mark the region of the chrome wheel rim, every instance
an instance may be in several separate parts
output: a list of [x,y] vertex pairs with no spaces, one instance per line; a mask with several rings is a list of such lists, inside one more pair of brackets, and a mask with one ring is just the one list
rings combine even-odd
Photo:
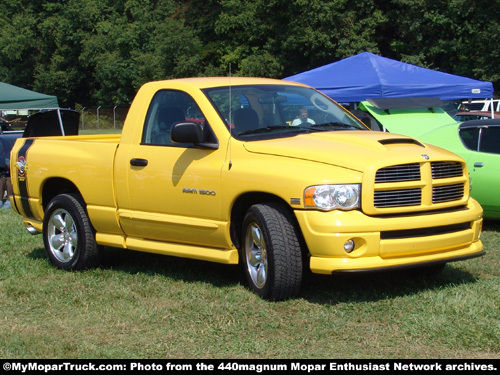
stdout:
[[58,261],[65,263],[70,262],[74,257],[78,242],[77,228],[73,218],[69,213],[69,212],[61,208],[54,211],[48,223],[47,232],[47,237],[50,251]]
[[267,250],[262,231],[260,227],[256,223],[252,223],[247,229],[246,233],[245,244],[246,261],[248,273],[254,285],[260,289],[261,289],[266,285],[268,274],[268,269]]

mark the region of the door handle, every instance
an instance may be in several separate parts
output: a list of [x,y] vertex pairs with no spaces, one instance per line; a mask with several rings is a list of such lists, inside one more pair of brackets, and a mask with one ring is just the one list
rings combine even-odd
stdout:
[[474,165],[474,167],[483,167],[484,165],[484,163],[482,162],[475,162]]
[[144,159],[136,158],[134,158],[130,160],[130,165],[138,167],[144,167],[148,165],[148,160]]

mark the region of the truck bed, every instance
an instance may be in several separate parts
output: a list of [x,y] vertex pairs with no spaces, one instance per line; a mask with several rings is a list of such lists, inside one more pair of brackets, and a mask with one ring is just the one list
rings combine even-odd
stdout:
[[121,134],[89,134],[87,135],[64,136],[45,137],[45,139],[52,139],[56,140],[59,139],[63,139],[66,141],[92,142],[119,143],[121,138]]
[[[23,191],[15,186],[24,184],[30,193],[28,202],[26,196],[15,194],[16,207],[23,208],[25,217],[29,218],[34,227],[40,230],[43,217],[42,209],[47,204],[49,199],[42,194],[42,190],[34,187],[55,186],[60,186],[62,180],[76,187],[86,203],[90,215],[94,216],[94,207],[99,207],[98,211],[105,210],[110,217],[105,218],[113,222],[115,218],[114,170],[115,154],[121,138],[120,134],[103,134],[99,135],[57,136],[18,139],[15,146],[16,154],[11,162],[19,168],[26,159],[25,168],[31,172],[24,177],[13,181],[15,191]],[[100,227],[101,218],[96,218],[95,227]]]

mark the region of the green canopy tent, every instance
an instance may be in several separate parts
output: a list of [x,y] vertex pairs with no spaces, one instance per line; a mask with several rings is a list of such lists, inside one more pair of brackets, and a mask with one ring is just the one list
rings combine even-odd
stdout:
[[10,110],[33,109],[51,109],[59,107],[57,96],[46,95],[11,85],[6,83],[0,82],[0,110]]

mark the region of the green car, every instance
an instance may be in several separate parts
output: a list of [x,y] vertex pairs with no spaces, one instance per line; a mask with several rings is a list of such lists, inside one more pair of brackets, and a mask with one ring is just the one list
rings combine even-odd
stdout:
[[442,101],[436,98],[397,98],[395,99],[373,99],[360,103],[359,108],[362,112],[356,113],[365,123],[373,129],[408,135],[424,142],[436,145],[453,152],[462,157],[467,163],[471,179],[471,196],[477,200],[482,206],[484,211],[484,217],[490,219],[500,219],[500,119],[480,120],[475,120],[458,123],[444,111]]

